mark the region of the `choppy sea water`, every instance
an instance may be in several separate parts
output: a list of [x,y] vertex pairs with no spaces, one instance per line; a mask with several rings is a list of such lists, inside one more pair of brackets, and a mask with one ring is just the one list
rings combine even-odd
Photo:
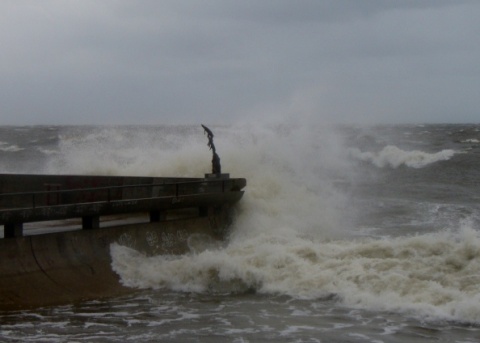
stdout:
[[479,330],[472,326],[453,322],[432,322],[420,321],[398,314],[355,309],[339,306],[335,299],[320,299],[308,301],[282,296],[247,294],[237,295],[199,294],[144,291],[135,296],[79,304],[5,315],[2,321],[3,340],[21,342],[220,342],[456,342],[475,342]]
[[[115,245],[111,246],[112,266],[124,284],[137,290],[131,296],[25,311],[0,313],[0,342],[118,342],[122,341],[221,342],[474,342],[480,341],[480,125],[418,125],[351,127],[326,127],[297,122],[213,127],[223,171],[248,180],[246,192],[236,210],[236,218],[227,241],[220,247],[212,247],[181,256],[144,256],[126,247]],[[200,176],[209,171],[211,156],[200,126],[160,126],[156,127],[0,127],[0,172],[167,176]]]

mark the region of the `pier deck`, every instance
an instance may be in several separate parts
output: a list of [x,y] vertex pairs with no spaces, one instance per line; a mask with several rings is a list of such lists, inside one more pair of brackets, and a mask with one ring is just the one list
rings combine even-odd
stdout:
[[0,225],[4,225],[4,238],[23,236],[23,223],[82,218],[82,229],[91,229],[98,228],[100,224],[100,216],[148,212],[152,221],[158,221],[166,218],[166,212],[174,209],[197,208],[200,216],[213,206],[219,206],[238,201],[243,195],[242,190],[246,184],[246,179],[231,179],[227,176],[220,177],[190,178],[129,177],[109,176],[44,175],[0,174]]

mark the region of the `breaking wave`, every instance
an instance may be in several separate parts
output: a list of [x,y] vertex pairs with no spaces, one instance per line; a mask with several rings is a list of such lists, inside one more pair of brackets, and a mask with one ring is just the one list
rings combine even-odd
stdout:
[[382,311],[394,311],[425,319],[443,319],[480,324],[480,294],[477,287],[480,282],[480,233],[465,226],[458,232],[444,232],[406,237],[377,239],[320,241],[301,237],[293,230],[281,230],[275,236],[263,234],[244,240],[235,240],[223,249],[206,250],[199,253],[180,256],[161,256],[147,257],[129,248],[113,244],[111,248],[113,269],[121,276],[122,283],[129,287],[160,289],[164,288],[186,292],[247,291],[255,290],[260,293],[288,295],[292,297],[314,299],[334,296],[347,306]]
[[447,149],[434,153],[428,153],[416,150],[412,151],[405,151],[395,146],[389,145],[377,153],[371,152],[363,152],[356,148],[352,148],[350,152],[351,155],[359,160],[369,162],[380,168],[388,167],[397,168],[403,165],[414,168],[422,168],[435,162],[448,160],[454,156],[455,150]]
[[18,152],[24,150],[24,148],[20,148],[19,146],[15,145],[7,145],[7,143],[0,142],[0,151],[7,152]]

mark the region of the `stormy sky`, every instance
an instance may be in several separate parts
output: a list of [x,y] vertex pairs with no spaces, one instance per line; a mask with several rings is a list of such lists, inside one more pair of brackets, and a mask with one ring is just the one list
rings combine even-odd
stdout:
[[229,124],[245,118],[306,115],[328,122],[378,123],[480,122],[480,1],[406,0],[67,0],[1,0],[0,5],[0,125],[76,124]]

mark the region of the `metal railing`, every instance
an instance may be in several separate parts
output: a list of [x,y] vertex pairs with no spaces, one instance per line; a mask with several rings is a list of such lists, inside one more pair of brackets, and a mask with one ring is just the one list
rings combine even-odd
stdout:
[[225,180],[202,180],[196,181],[191,181],[168,183],[140,184],[136,185],[107,186],[58,190],[7,193],[0,194],[0,211],[4,211],[26,209],[31,209],[64,205],[70,205],[101,202],[107,202],[156,198],[165,197],[177,197],[185,195],[189,195],[209,193],[222,193],[226,191],[227,187],[226,183],[232,183],[233,179]]

